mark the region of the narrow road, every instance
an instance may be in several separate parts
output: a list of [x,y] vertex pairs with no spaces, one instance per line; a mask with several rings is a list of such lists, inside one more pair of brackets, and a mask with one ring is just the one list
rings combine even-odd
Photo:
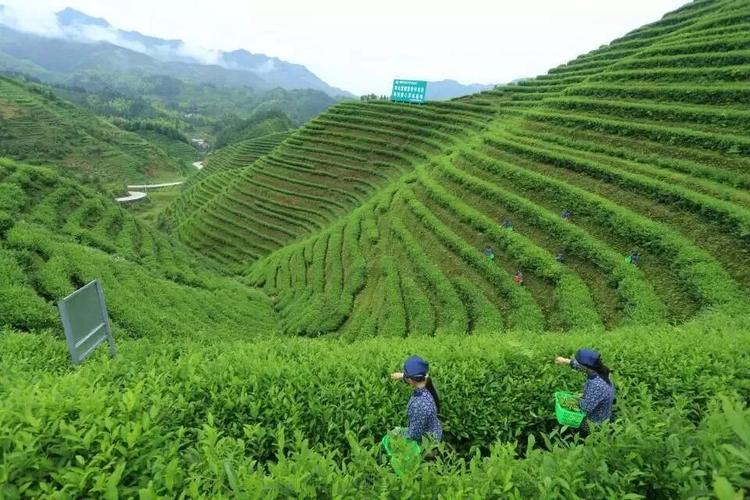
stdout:
[[[178,181],[176,182],[155,184],[133,185],[128,185],[127,189],[154,189],[172,187],[184,184],[184,181]],[[147,197],[147,193],[139,191],[128,191],[128,196],[115,198],[115,201],[122,203],[132,202]],[[198,161],[191,164],[200,171],[203,167],[203,161]]]
[[154,189],[166,187],[170,187],[179,185],[184,184],[184,181],[176,181],[178,182],[164,183],[158,184],[136,185],[128,185],[127,188],[130,189]]
[[128,191],[128,196],[123,197],[115,198],[115,201],[121,203],[125,203],[134,201],[145,198],[148,194],[144,192],[132,191]]
[[128,185],[128,196],[115,198],[115,201],[121,203],[127,203],[142,199],[148,196],[147,192],[137,191],[131,191],[131,189],[146,189],[144,190],[163,188],[168,187],[172,187],[184,184],[184,181],[180,181],[176,182],[167,183],[138,185]]

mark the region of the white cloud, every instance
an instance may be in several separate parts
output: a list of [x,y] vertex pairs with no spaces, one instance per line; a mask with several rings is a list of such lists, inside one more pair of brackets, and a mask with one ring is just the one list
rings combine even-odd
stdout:
[[60,28],[66,38],[73,40],[85,42],[106,42],[127,48],[134,51],[143,53],[146,52],[146,48],[143,44],[133,41],[123,39],[116,30],[110,27],[83,25],[75,24],[71,26],[65,26]]
[[252,69],[258,73],[269,73],[275,70],[276,66],[276,62],[272,59],[268,59],[268,60]]
[[213,0],[209,3],[198,0],[3,0],[11,4],[31,4],[49,9],[59,9],[70,6],[96,17],[103,17],[117,27],[166,38],[186,40],[185,54],[202,54],[203,61],[211,61],[214,53],[196,47],[229,50],[240,48],[304,65],[330,84],[358,93],[387,93],[394,77],[436,80],[450,78],[465,82],[495,83],[538,74],[612,40],[644,24],[658,20],[663,14],[687,2],[682,0],[463,0],[459,3],[436,0],[382,0],[367,3],[350,0]]
[[106,42],[138,52],[151,55],[163,59],[175,59],[190,58],[205,64],[222,64],[220,50],[204,48],[190,42],[181,42],[177,47],[167,44],[154,47],[148,47],[142,43],[127,37],[114,26],[104,26],[75,23],[67,25],[60,25],[55,14],[55,10],[44,5],[24,3],[15,5],[11,4],[0,12],[0,23],[8,25],[18,30],[50,37],[63,37],[70,40],[89,43],[94,42]]
[[51,37],[55,37],[61,35],[57,20],[53,12],[43,5],[30,2],[14,4],[6,5],[4,9],[0,12],[0,24],[4,24],[18,30]]
[[177,55],[192,58],[204,64],[222,64],[221,52],[217,49],[211,49],[188,43],[182,42],[176,50]]

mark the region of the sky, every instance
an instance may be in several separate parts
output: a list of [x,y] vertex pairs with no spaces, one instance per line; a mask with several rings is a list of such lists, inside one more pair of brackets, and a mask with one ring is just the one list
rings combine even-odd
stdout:
[[368,2],[352,0],[104,0],[0,0],[4,4],[23,14],[23,21],[33,31],[54,31],[52,12],[70,6],[94,17],[103,17],[116,27],[158,37],[181,39],[196,51],[244,49],[304,65],[329,84],[359,95],[368,93],[387,94],[394,78],[429,80],[453,79],[465,83],[501,83],[545,73],[549,69],[610,41],[642,25],[659,20],[666,13],[684,4],[686,0],[421,0],[379,0]]

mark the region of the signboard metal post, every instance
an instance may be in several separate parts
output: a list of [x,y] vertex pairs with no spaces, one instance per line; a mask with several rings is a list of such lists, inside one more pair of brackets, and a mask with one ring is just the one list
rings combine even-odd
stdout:
[[68,347],[73,363],[78,364],[85,360],[105,339],[109,342],[110,354],[115,356],[115,344],[112,334],[102,286],[100,280],[94,280],[57,303],[59,309]]

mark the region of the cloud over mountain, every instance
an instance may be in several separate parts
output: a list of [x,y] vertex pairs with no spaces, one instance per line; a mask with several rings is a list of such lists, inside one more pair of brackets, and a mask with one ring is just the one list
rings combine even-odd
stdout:
[[230,70],[246,72],[266,82],[269,87],[279,87],[287,89],[312,89],[321,90],[332,96],[351,95],[345,91],[330,86],[302,65],[294,64],[262,54],[255,54],[242,49],[226,52],[189,43],[175,39],[166,39],[145,35],[137,31],[125,31],[117,28],[104,19],[93,17],[70,7],[56,13],[37,6],[25,4],[21,6],[0,6],[0,24],[15,30],[50,38],[82,43],[106,43],[140,53],[165,63],[183,63],[203,65],[215,65]]

